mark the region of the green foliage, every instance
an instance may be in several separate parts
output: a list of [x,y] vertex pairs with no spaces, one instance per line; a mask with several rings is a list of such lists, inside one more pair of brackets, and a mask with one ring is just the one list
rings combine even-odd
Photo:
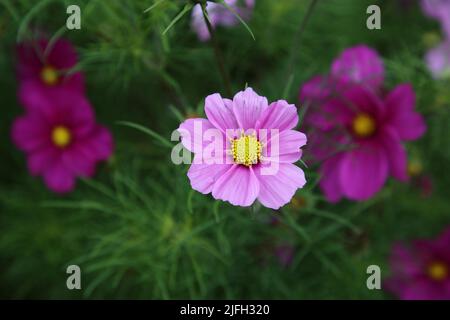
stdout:
[[[296,104],[299,86],[313,75],[328,72],[331,61],[345,47],[364,42],[377,49],[384,58],[388,89],[402,82],[411,82],[417,94],[417,108],[426,116],[428,129],[424,138],[407,146],[410,156],[421,160],[426,174],[434,181],[432,197],[424,198],[412,183],[404,184],[392,181],[375,198],[363,203],[342,202],[334,205],[326,202],[317,187],[319,177],[313,168],[305,168],[308,184],[296,194],[295,201],[276,212],[256,205],[251,208],[234,207],[192,190],[186,175],[187,165],[175,166],[170,159],[170,134],[186,116],[203,116],[203,97],[214,92],[225,93],[210,42],[200,43],[190,28],[190,10],[193,2],[165,0],[107,1],[95,0],[63,1],[0,0],[0,86],[3,112],[0,123],[0,297],[11,298],[270,298],[298,299],[315,298],[389,298],[384,292],[366,290],[366,267],[371,264],[380,264],[385,277],[388,273],[387,259],[392,242],[436,235],[449,223],[448,187],[450,183],[447,167],[450,157],[448,81],[433,81],[424,66],[422,57],[427,49],[422,38],[438,27],[415,7],[405,13],[395,1],[378,1],[383,13],[382,30],[370,31],[365,28],[367,6],[374,1],[330,0],[318,1],[299,40],[298,31],[309,5],[307,0],[257,0],[253,17],[248,23],[231,28],[218,28],[216,34],[235,92],[249,85],[271,100],[284,98]],[[85,71],[89,98],[95,107],[98,120],[111,128],[115,138],[115,156],[101,167],[93,180],[79,181],[75,193],[62,197],[46,191],[41,180],[28,176],[24,156],[14,148],[9,137],[10,124],[23,111],[16,98],[14,46],[18,40],[27,40],[36,29],[54,38],[67,37],[76,45],[80,56],[79,69]],[[82,11],[82,29],[76,32],[64,29],[67,4],[79,4]],[[82,269],[82,291],[70,291],[65,288],[66,266],[77,263]],[[274,248],[282,243],[296,248],[292,265],[283,268],[274,255]],[[275,227],[271,222],[275,216],[280,221]]]

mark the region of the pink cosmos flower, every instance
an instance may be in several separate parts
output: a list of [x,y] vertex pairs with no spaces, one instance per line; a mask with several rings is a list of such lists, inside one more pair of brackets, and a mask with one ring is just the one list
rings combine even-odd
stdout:
[[[235,15],[227,8],[223,4],[207,1],[206,9],[210,21],[213,28],[220,25],[229,27],[238,24],[239,21]],[[196,32],[198,37],[201,41],[205,41],[209,40],[210,36],[208,29],[203,16],[201,5],[197,3],[192,10],[192,18],[191,23],[192,29]],[[248,20],[250,17],[254,6],[255,0],[245,0],[241,3],[237,0],[225,0],[225,3],[230,7],[244,20]]]
[[69,73],[70,69],[76,65],[77,61],[77,55],[71,43],[63,39],[58,39],[52,44],[46,39],[40,39],[38,40],[19,44],[17,48],[17,55],[18,59],[17,68],[17,72],[19,80],[19,99],[25,107],[39,103],[39,99],[46,99],[44,96],[49,92],[53,92],[62,89],[75,91],[81,94],[84,93],[84,79],[83,74],[79,72]]
[[403,300],[446,300],[450,299],[450,227],[435,240],[416,240],[409,246],[398,244],[394,245],[392,249],[390,262],[392,271],[392,276],[386,280],[385,285],[388,291],[394,294]]
[[293,130],[298,122],[297,108],[283,100],[269,104],[266,98],[258,95],[250,87],[234,96],[233,100],[223,98],[218,94],[209,95],[205,100],[205,112],[208,119],[188,119],[181,124],[178,130],[181,135],[183,145],[190,151],[194,152],[194,160],[188,172],[192,188],[204,194],[212,193],[213,198],[223,200],[237,206],[250,206],[256,199],[266,207],[277,209],[289,202],[297,189],[302,187],[306,182],[303,171],[293,164],[303,155],[300,148],[306,144],[306,137],[303,133]]
[[97,162],[108,159],[113,149],[113,140],[109,131],[104,127],[96,123],[94,113],[88,101],[81,95],[72,91],[60,90],[47,94],[46,99],[40,99],[28,108],[25,113],[14,121],[11,132],[12,139],[18,148],[26,153],[28,168],[31,174],[35,176],[42,176],[47,187],[53,191],[59,193],[69,192],[74,189],[76,177],[91,177],[94,173]]
[[[363,47],[359,47],[360,55],[354,55],[344,52],[332,66],[340,66],[340,73],[333,72],[329,77],[316,76],[302,86],[300,93],[300,102],[311,107],[305,117],[305,124],[313,130],[309,135],[313,161],[322,161],[320,172],[322,176],[319,184],[329,202],[337,202],[343,197],[355,200],[367,200],[380,190],[390,175],[402,181],[407,180],[407,156],[402,142],[418,139],[425,131],[426,127],[422,116],[414,111],[415,95],[411,86],[407,84],[399,85],[386,95],[381,96],[380,83],[384,71],[380,69],[380,59],[375,56],[370,63],[365,57],[373,55],[373,50],[367,51]],[[345,65],[352,67],[350,79],[345,72]],[[351,56],[354,61],[344,63],[339,59],[346,59]],[[349,48],[349,52],[354,52],[355,48]],[[367,78],[369,82],[362,80]],[[343,80],[341,74],[345,75]]]

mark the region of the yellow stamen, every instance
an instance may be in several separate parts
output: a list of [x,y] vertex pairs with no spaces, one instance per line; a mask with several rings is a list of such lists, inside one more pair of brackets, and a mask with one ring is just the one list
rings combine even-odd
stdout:
[[291,199],[290,206],[291,208],[296,209],[301,209],[305,207],[306,207],[307,203],[306,199],[303,197],[299,196],[295,196]]
[[430,277],[434,280],[439,281],[441,281],[445,279],[449,276],[449,272],[448,267],[447,265],[441,262],[432,262],[428,267],[427,272]]
[[58,126],[53,129],[52,134],[52,140],[54,144],[55,145],[60,148],[64,148],[65,147],[71,142],[72,136],[70,130],[64,126]]
[[56,69],[50,66],[45,66],[41,71],[41,78],[43,82],[47,85],[52,86],[58,83],[59,77],[58,73]]
[[417,160],[412,160],[412,161],[408,163],[408,167],[407,167],[409,175],[413,177],[420,175],[422,173],[423,169],[421,162]]
[[353,120],[352,125],[352,129],[354,134],[359,137],[364,138],[371,136],[375,132],[376,128],[376,124],[375,121],[372,116],[362,113],[356,116]]
[[257,139],[255,135],[243,135],[237,139],[233,139],[231,142],[231,148],[234,162],[238,164],[242,164],[248,166],[255,164],[257,164],[261,156],[261,143]]

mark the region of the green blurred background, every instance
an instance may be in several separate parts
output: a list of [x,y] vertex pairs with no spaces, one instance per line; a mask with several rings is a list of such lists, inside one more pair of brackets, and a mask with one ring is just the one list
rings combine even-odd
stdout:
[[[328,72],[331,60],[347,47],[364,43],[376,49],[384,59],[388,89],[401,82],[412,82],[417,95],[417,108],[426,118],[428,129],[425,137],[407,145],[410,161],[421,164],[421,176],[431,181],[432,189],[425,197],[419,177],[406,184],[390,180],[380,194],[365,203],[342,201],[336,205],[327,204],[316,185],[318,177],[315,168],[305,168],[308,186],[298,191],[292,203],[277,212],[262,207],[238,208],[193,191],[186,175],[188,165],[175,166],[170,159],[170,150],[160,141],[134,129],[119,125],[117,121],[132,121],[149,128],[167,140],[185,116],[202,115],[204,96],[216,92],[225,94],[210,44],[199,42],[190,28],[190,13],[184,17],[163,36],[163,31],[184,6],[185,1],[166,1],[148,13],[142,13],[154,0],[62,1],[0,0],[0,91],[2,115],[0,121],[0,298],[102,298],[197,299],[201,298],[254,299],[380,299],[393,297],[381,290],[368,290],[366,286],[366,267],[374,263],[381,266],[383,278],[389,274],[388,257],[393,241],[435,236],[450,223],[449,176],[450,143],[449,128],[450,81],[432,81],[423,61],[423,55],[439,36],[439,24],[423,16],[416,1],[319,0],[300,39],[298,30],[310,2],[305,0],[258,0],[249,25],[255,36],[255,41],[243,26],[217,29],[217,37],[232,79],[233,93],[242,90],[247,84],[272,101],[285,95],[289,102],[296,104],[299,86],[314,75]],[[26,169],[25,156],[15,148],[10,139],[11,122],[24,111],[16,98],[15,45],[31,28],[70,39],[77,48],[87,81],[87,94],[96,110],[97,120],[111,128],[115,139],[115,153],[109,162],[99,167],[94,180],[78,181],[76,191],[66,196],[58,196],[47,190],[40,179],[30,177]],[[69,4],[79,4],[82,14],[82,29],[77,31],[65,30],[66,9]],[[367,30],[366,7],[377,3],[382,9],[382,30]],[[78,264],[82,271],[82,290],[68,290],[66,269],[69,264]],[[283,265],[274,253],[277,246],[288,246],[295,252],[291,264]]]

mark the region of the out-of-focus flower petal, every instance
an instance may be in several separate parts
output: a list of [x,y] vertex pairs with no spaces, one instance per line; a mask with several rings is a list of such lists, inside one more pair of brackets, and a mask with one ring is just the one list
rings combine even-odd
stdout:
[[362,84],[374,89],[379,89],[384,81],[384,68],[382,60],[376,51],[364,45],[358,45],[353,47],[345,49],[338,58],[333,61],[331,69],[331,75],[338,78]]
[[44,181],[48,188],[54,192],[59,193],[65,193],[69,192],[73,190],[75,186],[75,177],[70,170],[64,167],[64,165],[60,162],[55,162],[53,165],[47,168],[43,175]]
[[344,195],[350,199],[355,200],[367,200],[375,194],[381,189],[387,178],[389,170],[388,160],[383,148],[375,143],[365,143],[344,154],[340,164],[340,184]]
[[319,184],[325,195],[328,201],[334,203],[338,202],[343,196],[342,189],[340,185],[340,177],[339,179],[340,171],[340,166],[342,155],[337,155],[325,161],[322,165],[320,170],[321,176]]
[[400,138],[395,130],[389,127],[385,127],[381,133],[380,132],[383,147],[384,146],[389,163],[389,170],[391,175],[401,181],[405,181],[408,179],[407,170],[407,154],[405,149],[401,142]]
[[436,79],[442,79],[450,77],[450,41],[446,41],[431,49],[426,53],[425,60],[428,68],[432,75]]
[[414,140],[423,135],[426,130],[426,125],[422,116],[418,113],[414,111],[415,101],[415,95],[411,86],[407,84],[400,85],[390,92],[385,101],[385,105],[387,116],[387,120],[391,125],[398,132],[399,136],[402,140]]

